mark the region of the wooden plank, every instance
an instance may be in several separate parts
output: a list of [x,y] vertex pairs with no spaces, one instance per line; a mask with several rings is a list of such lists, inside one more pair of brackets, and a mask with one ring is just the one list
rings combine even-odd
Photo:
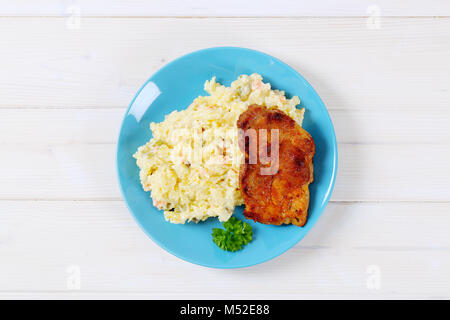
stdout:
[[[160,249],[140,230],[121,201],[0,201],[0,253],[2,260],[0,267],[0,297],[111,297],[115,296],[140,297],[190,298],[197,297],[223,298],[238,291],[237,298],[273,298],[338,297],[382,298],[449,298],[450,281],[447,276],[450,265],[450,235],[448,230],[450,203],[331,203],[307,237],[293,249],[272,261],[254,267],[237,270],[217,270],[200,267],[184,262]],[[66,286],[74,266],[80,270],[80,290],[71,290]],[[375,268],[380,276],[380,288],[375,288],[366,285]],[[246,290],[236,290],[244,286]]]
[[384,110],[394,111],[429,110],[447,110],[450,97],[450,66],[448,59],[450,52],[450,18],[426,18],[414,19],[382,18],[380,29],[368,29],[364,18],[234,19],[169,19],[88,18],[81,21],[80,29],[69,29],[65,18],[2,18],[0,22],[0,36],[2,46],[0,61],[4,61],[0,75],[0,107],[125,107],[148,77],[168,62],[188,52],[207,47],[228,45],[249,47],[269,53],[285,61],[304,75],[316,89],[329,109]]
[[105,109],[101,108],[85,109],[28,109],[24,108],[0,109],[0,144],[42,144],[46,145],[57,144],[85,144],[116,143],[118,138],[120,126],[123,118],[125,114],[126,108],[111,108]]
[[340,145],[339,166],[335,190],[332,197],[337,200],[359,200],[382,201],[404,200],[417,201],[449,201],[450,189],[450,172],[447,168],[450,160],[450,154],[447,146],[426,145]]
[[[0,171],[0,199],[121,199],[116,176],[115,159],[116,146],[112,144],[65,144],[63,145],[22,145],[18,146],[6,145],[1,146]],[[337,180],[332,199],[340,201],[394,201],[399,200],[422,201],[449,201],[450,187],[450,173],[448,169],[450,158],[447,146],[435,145],[384,145],[342,144],[339,148],[339,166]]]
[[445,111],[438,111],[426,108],[414,110],[376,110],[371,109],[365,110],[330,110],[330,115],[332,119],[338,142],[352,144],[397,144],[401,149],[405,145],[422,144],[443,145],[442,149],[445,153],[449,147],[444,146],[450,142],[450,138],[448,126],[450,122],[450,113]]
[[[32,109],[22,108],[0,109],[0,144],[71,144],[75,143],[82,144],[116,143],[120,126],[125,113],[126,107],[121,108],[79,109],[60,108],[52,109]],[[450,136],[448,132],[448,123],[450,123],[450,113],[430,109],[422,109],[412,110],[408,112],[396,110],[387,112],[382,110],[349,110],[331,109],[330,113],[339,143],[352,144],[438,144],[445,145],[450,143]]]
[[28,199],[90,199],[95,198],[120,199],[120,194],[117,179],[115,164],[116,160],[116,146],[111,144],[94,144],[88,145],[70,144],[68,145],[31,145],[15,146],[5,145],[1,147],[0,170],[0,175],[3,175],[0,184],[0,192],[1,198]]
[[17,0],[13,2],[6,0],[0,0],[1,14],[5,16],[29,16],[42,15],[63,16],[71,14],[81,14],[85,16],[218,16],[364,16],[368,15],[403,16],[435,16],[450,15],[450,6],[446,0],[430,0],[425,3],[419,0],[405,1],[397,1],[379,0],[375,3],[368,0],[340,0],[338,5],[334,0],[325,0],[310,2],[304,2],[281,0],[275,4],[271,1],[265,0],[256,2],[252,1],[244,2],[236,0],[223,1],[213,0],[180,1],[176,0],[129,0],[125,2],[117,0],[86,0],[68,1],[46,0],[35,0],[31,3],[25,0]]

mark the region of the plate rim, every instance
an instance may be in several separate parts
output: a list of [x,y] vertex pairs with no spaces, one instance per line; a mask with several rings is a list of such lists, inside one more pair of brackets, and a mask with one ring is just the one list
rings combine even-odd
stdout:
[[[122,118],[117,140],[116,153],[116,175],[123,201],[136,222],[144,233],[155,243],[161,248],[167,252],[186,262],[204,267],[219,269],[231,269],[246,268],[264,263],[273,259],[287,252],[300,242],[304,238],[319,219],[328,204],[330,198],[334,189],[338,167],[338,155],[337,142],[335,130],[332,120],[326,107],[322,99],[317,92],[312,86],[301,74],[288,64],[277,58],[271,55],[258,50],[243,47],[231,46],[216,46],[201,49],[189,52],[174,59],[167,63],[152,74],[138,90],[129,104]],[[326,199],[321,203],[325,204],[316,219],[305,226],[306,232],[302,234],[291,244],[285,247],[282,251],[252,262],[233,265],[222,265],[203,263],[196,261],[187,257],[183,257],[167,247],[161,242],[153,237],[145,228],[131,208],[127,198],[126,198],[123,184],[120,176],[119,155],[121,139],[126,117],[135,101],[142,91],[154,77],[179,60],[198,53],[224,49],[243,50],[249,52],[266,56],[287,67],[292,72],[298,75],[304,82],[309,89],[313,91],[324,108],[326,116],[332,128],[333,164],[331,182],[328,189]]]

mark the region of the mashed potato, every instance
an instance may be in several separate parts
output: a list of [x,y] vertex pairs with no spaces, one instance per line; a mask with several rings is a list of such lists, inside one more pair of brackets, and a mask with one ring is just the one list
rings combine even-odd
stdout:
[[256,104],[278,109],[283,111],[301,125],[304,111],[295,107],[301,102],[297,96],[287,99],[283,91],[272,90],[270,83],[263,83],[260,74],[242,75],[227,88],[216,82],[215,77],[205,83],[204,88],[209,96],[198,96],[186,110],[173,112],[166,116],[163,122],[149,124],[153,137],[148,143],[140,147],[134,156],[140,169],[140,180],[145,191],[151,191],[152,203],[159,209],[164,210],[165,219],[173,223],[184,223],[188,221],[202,221],[210,217],[217,217],[221,221],[229,220],[234,211],[235,206],[243,204],[242,194],[239,189],[239,167],[243,156],[237,144],[237,120],[240,114],[246,110],[249,105]]

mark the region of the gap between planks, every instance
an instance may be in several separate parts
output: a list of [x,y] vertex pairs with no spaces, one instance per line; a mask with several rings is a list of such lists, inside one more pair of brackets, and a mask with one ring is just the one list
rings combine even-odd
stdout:
[[[81,18],[94,19],[183,19],[181,20],[190,19],[366,19],[372,16],[364,15],[354,16],[350,15],[334,16],[330,15],[312,16],[304,15],[306,16],[229,16],[206,16],[199,15],[195,16],[167,16],[163,15],[159,16],[155,15],[156,16],[109,16],[87,15],[81,15]],[[40,19],[45,18],[64,19],[70,16],[69,14],[65,15],[26,15],[4,16],[0,16],[0,19],[21,18],[23,19],[34,18]],[[405,16],[385,15],[381,15],[380,18],[393,19],[448,19],[450,16],[438,16],[440,15],[432,16]]]
[[[84,199],[72,198],[0,198],[0,202],[125,202],[123,198],[116,197],[108,198],[88,198]],[[328,203],[335,204],[349,205],[358,204],[416,204],[420,203],[427,204],[449,204],[450,200],[388,200],[390,199],[385,200],[329,200]]]

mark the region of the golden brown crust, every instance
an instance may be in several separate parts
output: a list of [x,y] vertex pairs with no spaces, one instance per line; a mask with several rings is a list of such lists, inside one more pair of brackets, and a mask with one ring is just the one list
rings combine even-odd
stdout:
[[[245,154],[245,161],[240,170],[240,187],[242,191],[245,204],[244,216],[260,223],[279,225],[284,224],[293,224],[302,227],[306,222],[309,203],[309,185],[313,180],[313,165],[312,161],[315,151],[315,145],[312,137],[291,118],[281,111],[256,105],[250,105],[248,110],[240,115],[237,124],[240,130],[239,141],[241,149]],[[255,129],[258,133],[260,129],[267,129],[267,148],[270,158],[270,151],[277,150],[272,145],[271,129],[278,129],[279,148],[278,152],[279,156],[278,169],[275,174],[263,175],[261,169],[272,167],[267,162],[261,161],[260,144],[260,137],[257,138],[258,152],[258,158],[255,164],[249,161],[249,139],[243,134],[250,129]]]

